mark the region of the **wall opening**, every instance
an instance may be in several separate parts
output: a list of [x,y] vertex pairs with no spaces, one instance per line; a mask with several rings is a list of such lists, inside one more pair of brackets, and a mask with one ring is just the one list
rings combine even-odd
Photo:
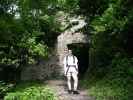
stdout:
[[74,55],[78,58],[79,73],[79,78],[82,78],[85,74],[88,69],[89,65],[89,43],[74,43],[66,45],[69,47],[67,48],[72,50]]

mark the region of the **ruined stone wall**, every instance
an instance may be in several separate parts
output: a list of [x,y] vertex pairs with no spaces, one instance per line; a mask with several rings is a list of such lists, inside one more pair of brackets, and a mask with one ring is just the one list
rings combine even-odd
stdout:
[[86,24],[84,20],[81,18],[80,17],[76,18],[75,17],[73,18],[68,19],[70,22],[70,24],[74,22],[78,22],[78,24],[73,26],[60,34],[57,38],[57,43],[56,43],[54,48],[50,55],[48,60],[42,60],[40,64],[36,65],[30,65],[26,67],[24,67],[23,71],[22,69],[21,78],[23,80],[44,80],[50,77],[55,77],[59,75],[59,76],[63,74],[63,59],[66,54],[65,50],[69,49],[67,47],[68,44],[77,43],[88,43],[89,41],[89,37],[81,32],[78,32],[78,30],[83,28]]

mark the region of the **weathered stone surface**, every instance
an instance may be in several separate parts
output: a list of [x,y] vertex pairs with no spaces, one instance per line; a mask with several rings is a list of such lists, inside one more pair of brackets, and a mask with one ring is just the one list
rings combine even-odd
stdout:
[[57,77],[59,75],[60,69],[61,69],[59,65],[57,65],[58,59],[57,58],[59,57],[52,56],[49,60],[43,61],[42,60],[39,64],[35,65],[31,65],[24,67],[21,73],[21,80],[45,80],[53,77]]

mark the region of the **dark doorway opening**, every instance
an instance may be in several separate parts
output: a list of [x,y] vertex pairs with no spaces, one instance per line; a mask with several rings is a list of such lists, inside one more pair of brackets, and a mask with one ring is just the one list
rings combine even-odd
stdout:
[[68,49],[71,49],[73,53],[78,59],[79,73],[79,78],[82,78],[85,74],[89,66],[89,43],[74,43],[66,45],[68,46]]

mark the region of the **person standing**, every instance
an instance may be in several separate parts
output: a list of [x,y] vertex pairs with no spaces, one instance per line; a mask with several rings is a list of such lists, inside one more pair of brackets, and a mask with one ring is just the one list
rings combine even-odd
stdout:
[[[68,56],[67,54],[64,58],[63,65],[64,63],[64,74],[67,78],[68,92],[69,94],[73,93],[74,94],[79,94],[78,90],[77,92],[78,82],[78,61],[77,57],[72,54],[72,50],[69,49],[68,52]],[[73,78],[74,82],[74,87],[72,91],[72,85],[71,81],[72,83],[71,78]]]

